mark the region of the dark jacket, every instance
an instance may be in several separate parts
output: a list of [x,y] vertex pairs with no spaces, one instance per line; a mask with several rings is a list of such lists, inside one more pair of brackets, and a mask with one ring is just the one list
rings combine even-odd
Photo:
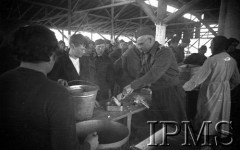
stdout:
[[107,55],[102,55],[104,56],[96,56],[95,59],[96,70],[97,76],[98,84],[100,88],[99,92],[98,93],[97,99],[100,100],[106,100],[108,98],[109,94],[109,90],[113,91],[113,88],[115,80],[113,66],[113,64],[111,60]]
[[183,47],[180,45],[179,45],[175,48],[170,46],[169,48],[171,49],[175,56],[177,63],[179,63],[183,62],[185,56],[184,51],[184,47]]
[[55,81],[56,81],[59,79],[63,79],[69,82],[69,81],[76,80],[83,80],[91,82],[97,84],[96,73],[95,61],[89,56],[81,56],[83,57],[79,58],[80,64],[80,76],[77,72],[71,60],[70,59],[68,54],[63,54],[63,55],[59,57],[54,66],[52,70],[48,75],[49,78]]
[[141,77],[135,80],[131,83],[131,85],[133,89],[137,89],[151,84],[151,88],[154,90],[156,89],[169,87],[174,86],[179,84],[179,73],[177,64],[176,59],[172,51],[167,48],[162,46],[157,42],[155,42],[155,43],[151,49],[148,53],[141,57],[141,62],[144,62],[143,57],[147,55],[147,59],[146,63],[142,65]]
[[118,59],[120,58],[122,54],[122,50],[118,48],[114,49],[111,53],[110,51],[109,56],[113,63]]
[[197,65],[202,66],[203,64],[207,58],[207,57],[201,54],[197,53],[194,53],[190,55],[184,60],[184,62],[182,63],[186,64]]
[[137,49],[135,45],[134,45],[124,53],[122,55],[117,61],[115,61],[114,65],[114,69],[117,75],[119,75],[115,77],[118,77],[118,83],[120,86],[122,88],[129,84],[134,80],[139,77],[141,68],[141,59],[140,61],[141,54],[139,50]]
[[0,108],[1,122],[1,126],[0,130],[2,139],[1,144],[2,149],[21,150],[72,150],[79,150],[79,145],[76,133],[76,122],[74,114],[73,101],[69,99],[69,93],[64,87],[48,79],[43,73],[29,69],[23,68],[19,68],[7,72],[0,77],[0,93],[1,103]]

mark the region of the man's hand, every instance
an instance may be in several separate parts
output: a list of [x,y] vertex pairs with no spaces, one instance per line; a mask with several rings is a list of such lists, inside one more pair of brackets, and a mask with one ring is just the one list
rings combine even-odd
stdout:
[[57,82],[62,85],[64,86],[68,86],[68,82],[66,80],[62,79],[58,79],[58,81]]
[[91,150],[96,150],[99,145],[98,137],[97,132],[92,132],[94,133],[91,133],[86,137],[84,142],[88,142],[90,144],[91,148]]
[[130,84],[128,85],[127,86],[123,88],[123,92],[122,92],[124,96],[125,97],[132,93],[134,90],[135,89],[132,89]]
[[194,89],[196,87],[196,83],[191,81],[186,82],[183,86],[183,89],[186,91],[190,91]]
[[96,100],[95,103],[95,108],[99,108],[100,106],[99,102]]

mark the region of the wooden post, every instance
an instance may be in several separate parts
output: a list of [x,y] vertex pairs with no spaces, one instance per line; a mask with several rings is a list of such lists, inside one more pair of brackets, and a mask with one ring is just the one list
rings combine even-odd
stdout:
[[144,1],[145,0],[140,0],[136,1],[137,3],[148,16],[150,17],[151,21],[155,23],[156,21],[156,17],[153,11],[153,9],[149,8],[151,7],[147,5]]
[[[239,0],[221,0],[221,4],[219,17],[218,24],[219,22],[218,35],[223,35],[227,37],[228,38],[232,37],[237,39],[240,40],[240,30],[239,25],[240,27],[240,23],[239,16],[240,18],[239,7]],[[238,48],[240,47],[239,45]]]
[[64,29],[62,29],[62,39],[64,42],[64,35],[65,37],[64,33]]
[[71,9],[71,0],[68,0],[68,36],[70,39],[71,33],[71,14],[72,16]]
[[158,0],[157,16],[156,23],[156,34],[155,38],[157,42],[158,41],[159,43],[164,45],[165,44],[166,28],[166,23],[165,25],[162,21],[165,16],[166,12],[167,4],[166,5],[166,0]]
[[93,42],[93,30],[91,30],[91,39]]
[[[114,7],[111,7],[111,39],[113,43],[115,42],[114,31]],[[111,0],[112,6],[114,4],[114,0]]]
[[219,16],[218,25],[219,23],[218,31],[219,36],[220,35],[224,35],[225,22],[227,7],[227,0],[221,0],[221,4],[220,9]]

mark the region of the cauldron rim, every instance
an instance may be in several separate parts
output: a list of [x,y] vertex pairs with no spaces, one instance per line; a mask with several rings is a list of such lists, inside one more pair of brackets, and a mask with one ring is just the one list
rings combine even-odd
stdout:
[[127,129],[128,133],[126,137],[119,141],[111,143],[105,144],[99,144],[98,149],[105,149],[114,148],[118,148],[120,147],[128,141],[130,134],[130,132],[128,128],[124,125],[120,123],[115,121],[105,120],[85,120],[87,121],[78,122],[76,125],[77,128],[78,124],[83,124],[91,121],[92,122],[96,122],[94,123],[100,122],[104,122],[112,124],[116,124],[123,127]]

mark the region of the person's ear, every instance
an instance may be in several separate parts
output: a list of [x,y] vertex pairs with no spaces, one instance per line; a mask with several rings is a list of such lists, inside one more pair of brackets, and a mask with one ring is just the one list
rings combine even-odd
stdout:
[[149,37],[148,39],[149,39],[151,45],[154,41],[153,38]]
[[56,54],[54,54],[50,56],[50,60],[49,63],[51,63],[55,62],[57,58]]
[[70,48],[75,48],[75,45],[72,43],[70,43]]

